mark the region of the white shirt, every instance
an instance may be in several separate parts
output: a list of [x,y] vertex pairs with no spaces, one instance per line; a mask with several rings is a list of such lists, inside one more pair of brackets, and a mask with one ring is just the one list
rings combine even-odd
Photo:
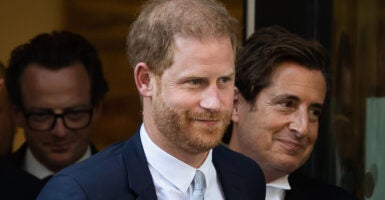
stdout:
[[[36,177],[40,179],[42,179],[53,174],[56,173],[50,170],[37,160],[35,156],[32,153],[29,147],[27,149],[26,156],[24,162],[23,169]],[[91,149],[92,148],[88,147],[85,153],[77,162],[78,162],[85,159],[90,157],[91,155]]]
[[[189,200],[192,193],[192,189],[190,186],[197,169],[187,164],[167,153],[155,144],[148,135],[143,124],[142,125],[140,131],[141,140],[150,171],[153,179],[158,199],[161,200]],[[224,197],[217,174],[216,170],[212,162],[212,149],[209,153],[203,164],[198,169],[204,173],[206,181],[205,199],[209,199],[222,200]]]
[[285,195],[286,191],[291,189],[290,185],[288,181],[288,175],[286,175],[267,184],[266,185],[266,200],[284,200]]

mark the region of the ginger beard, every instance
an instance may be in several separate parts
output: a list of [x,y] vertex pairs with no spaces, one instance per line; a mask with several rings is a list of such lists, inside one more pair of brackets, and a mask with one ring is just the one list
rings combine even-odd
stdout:
[[[207,111],[200,112],[184,111],[180,111],[167,105],[165,101],[162,99],[161,95],[157,94],[157,98],[154,100],[152,114],[156,125],[161,134],[162,134],[181,150],[192,153],[200,153],[208,151],[219,144],[226,128],[229,125],[231,117],[231,111],[217,111],[213,112]],[[208,120],[216,120],[212,123],[208,122]]]

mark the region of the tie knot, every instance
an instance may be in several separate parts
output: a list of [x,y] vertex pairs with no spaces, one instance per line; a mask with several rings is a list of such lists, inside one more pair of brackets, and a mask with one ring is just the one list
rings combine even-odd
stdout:
[[193,185],[193,189],[194,191],[199,190],[200,190],[203,194],[206,187],[206,186],[205,176],[202,171],[198,170],[197,169],[195,176],[194,175]]

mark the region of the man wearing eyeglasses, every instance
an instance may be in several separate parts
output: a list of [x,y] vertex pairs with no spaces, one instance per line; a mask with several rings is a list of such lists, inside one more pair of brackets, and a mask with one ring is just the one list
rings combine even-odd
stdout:
[[[102,68],[100,60],[95,49],[86,39],[79,35],[69,32],[64,31],[41,34],[13,50],[10,59],[5,81],[12,105],[12,111],[16,125],[24,129],[26,141],[18,151],[10,158],[14,165],[23,170],[26,175],[18,181],[24,185],[15,189],[14,195],[25,195],[21,199],[35,199],[45,183],[44,178],[52,175],[67,166],[89,157],[96,152],[90,141],[90,129],[99,112],[102,99],[108,90],[108,86],[103,76]],[[11,196],[13,200],[19,196]],[[7,192],[11,194],[12,190]]]

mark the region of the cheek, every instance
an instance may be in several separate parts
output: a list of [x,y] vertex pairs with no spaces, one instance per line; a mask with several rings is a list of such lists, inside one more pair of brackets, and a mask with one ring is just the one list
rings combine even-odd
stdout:
[[160,96],[154,97],[157,98],[162,98],[159,100],[168,107],[170,107],[176,109],[184,109],[192,107],[195,104],[199,103],[199,98],[197,95],[191,94],[185,94],[180,91],[176,90],[169,92],[163,92]]
[[25,138],[28,143],[29,144],[35,146],[41,146],[47,141],[50,136],[48,135],[51,133],[43,133],[31,131],[30,130],[28,131],[24,131]]
[[233,106],[234,100],[234,89],[227,89],[223,91],[222,91],[219,96],[219,97],[221,101],[224,105],[228,105]]
[[279,132],[284,129],[287,123],[286,122],[286,117],[278,115],[276,115],[273,113],[259,113],[258,116],[257,120],[254,122],[256,127],[269,133],[272,135],[274,135],[274,133]]
[[71,134],[68,135],[74,137],[75,140],[83,140],[87,141],[89,138],[92,132],[93,132],[91,127],[84,129],[77,132],[75,132]]

